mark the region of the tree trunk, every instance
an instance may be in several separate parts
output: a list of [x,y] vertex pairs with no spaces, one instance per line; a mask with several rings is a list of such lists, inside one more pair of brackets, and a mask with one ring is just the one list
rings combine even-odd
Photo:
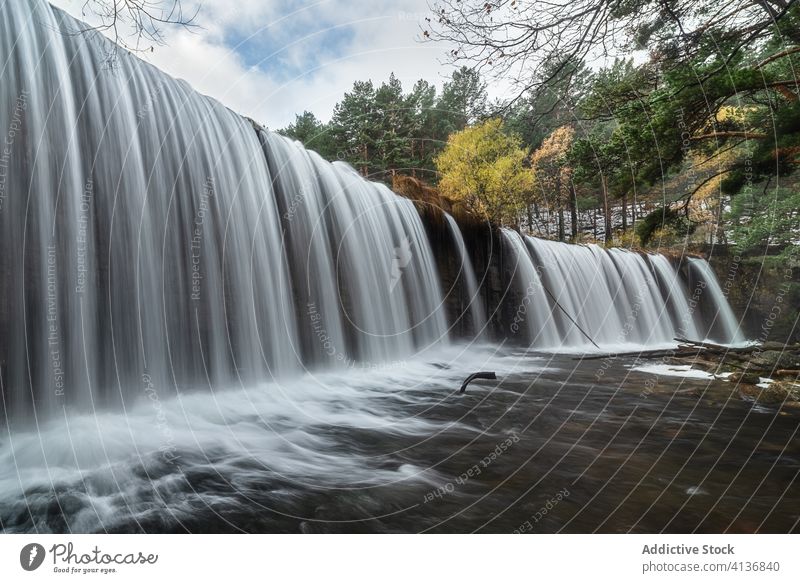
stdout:
[[533,234],[533,205],[529,204],[527,208],[528,230],[530,234]]
[[578,224],[577,201],[577,196],[574,185],[571,181],[570,184],[570,206],[571,224],[571,228],[572,238],[573,242],[577,241],[578,237]]
[[563,210],[564,208],[562,196],[562,189],[561,176],[559,172],[556,178],[555,193],[556,194],[555,201],[557,207],[558,217],[558,240],[563,242],[565,237],[564,218],[564,214]]
[[627,194],[625,193],[622,197],[622,230],[624,235],[627,231],[628,224],[627,217],[627,212],[628,208],[627,203]]
[[724,240],[725,236],[725,232],[722,220],[724,204],[724,199],[721,193],[720,194],[716,216],[716,227],[713,231],[711,244],[721,244]]
[[607,244],[612,241],[612,220],[610,210],[608,192],[605,177],[601,175],[603,214],[604,212],[604,227],[605,231],[604,236],[604,240]]
[[415,140],[412,138],[410,141],[411,154],[410,158],[411,164],[411,174],[413,178],[416,178],[416,166],[414,156],[414,144]]

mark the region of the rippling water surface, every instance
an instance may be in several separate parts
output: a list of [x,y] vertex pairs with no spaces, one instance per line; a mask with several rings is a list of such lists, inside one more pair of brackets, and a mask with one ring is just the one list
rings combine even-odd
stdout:
[[[634,360],[577,360],[567,355],[529,354],[487,347],[453,348],[381,368],[305,377],[289,382],[186,394],[177,399],[160,400],[156,390],[123,413],[73,414],[69,412],[36,430],[6,432],[0,445],[0,518],[5,531],[103,532],[419,532],[660,532],[784,532],[796,530],[800,513],[798,411],[769,409],[741,400],[731,383],[718,379],[686,378],[632,370]],[[500,380],[475,382],[464,395],[457,394],[460,383],[469,371],[495,370]]]

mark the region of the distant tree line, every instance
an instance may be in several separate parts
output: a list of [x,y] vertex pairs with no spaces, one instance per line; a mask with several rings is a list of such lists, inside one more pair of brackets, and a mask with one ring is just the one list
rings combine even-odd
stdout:
[[418,80],[409,92],[404,92],[401,82],[392,73],[387,81],[377,86],[371,81],[357,81],[336,106],[331,121],[323,124],[313,113],[306,111],[296,117],[295,122],[278,132],[300,141],[330,161],[341,160],[347,162],[365,176],[390,182],[393,173],[401,173],[436,182],[434,158],[440,152],[450,135],[484,118],[489,110],[486,86],[475,71],[464,67],[455,72],[440,92],[426,80]]
[[[453,43],[452,60],[462,65],[440,92],[422,79],[407,94],[394,76],[376,88],[371,81],[357,83],[336,107],[330,123],[322,123],[307,111],[283,131],[331,160],[344,159],[366,176],[388,181],[394,172],[421,177],[473,212],[500,223],[535,231],[543,215],[549,223],[544,234],[563,240],[580,240],[578,214],[589,212],[600,218],[595,230],[607,244],[672,245],[699,242],[732,242],[753,248],[776,244],[795,257],[800,229],[800,181],[794,172],[800,159],[800,101],[797,73],[800,69],[800,9],[794,0],[735,0],[721,4],[710,0],[674,0],[578,1],[556,0],[541,11],[535,4],[512,1],[455,0],[438,3],[424,37]],[[489,103],[485,79],[517,79],[513,94],[505,102]]]

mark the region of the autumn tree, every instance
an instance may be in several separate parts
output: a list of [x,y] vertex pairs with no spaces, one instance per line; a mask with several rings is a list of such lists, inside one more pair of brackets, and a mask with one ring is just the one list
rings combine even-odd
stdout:
[[[573,151],[576,155],[576,179],[595,190],[606,217],[606,239],[611,237],[610,212],[622,205],[623,231],[628,225],[627,202],[644,188],[664,195],[648,222],[657,230],[659,215],[692,226],[697,218],[690,216],[697,194],[707,192],[705,180],[716,181],[716,177],[700,176],[697,184],[674,199],[665,187],[673,175],[684,171],[698,158],[720,161],[718,201],[706,201],[720,212],[747,186],[760,182],[764,192],[774,192],[769,183],[795,171],[800,160],[800,87],[796,78],[800,65],[800,3],[793,0],[732,0],[721,3],[711,0],[557,0],[545,3],[510,0],[436,0],[424,37],[454,45],[450,53],[452,63],[471,66],[486,77],[516,81],[507,109],[514,111],[527,100],[540,112],[553,87],[571,86],[580,74],[579,62],[608,64],[592,75],[590,92],[573,108],[579,132]],[[776,207],[769,197],[750,196],[754,211],[767,221]],[[636,52],[648,59],[611,62],[614,57]],[[725,115],[733,106],[741,115]]]
[[437,169],[440,173],[439,187],[442,193],[462,205],[468,211],[497,225],[516,225],[533,184],[532,173],[525,166],[527,154],[518,136],[505,133],[502,119],[491,119],[451,135],[444,150],[436,158]]
[[572,178],[572,169],[569,162],[569,156],[575,132],[572,127],[566,125],[555,129],[531,155],[531,165],[533,180],[532,196],[527,200],[529,226],[532,222],[531,206],[535,204],[544,204],[558,215],[558,240],[565,241],[565,221],[564,212],[567,207],[571,211],[572,239],[577,238],[577,203]]
[[378,85],[371,81],[357,81],[336,105],[330,122],[324,124],[309,111],[297,116],[294,122],[278,132],[297,139],[311,149],[317,150],[325,159],[347,161],[363,175],[390,183],[394,173],[419,175],[429,182],[435,182],[437,177],[434,159],[444,146],[450,134],[482,119],[487,111],[486,85],[474,71],[463,68],[455,71],[450,80],[444,83],[441,94],[431,82],[419,79],[407,93],[401,82],[394,74],[390,74],[388,80]]

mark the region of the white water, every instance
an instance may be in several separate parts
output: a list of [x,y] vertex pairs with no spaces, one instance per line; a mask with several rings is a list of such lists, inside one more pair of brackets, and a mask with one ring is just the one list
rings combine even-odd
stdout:
[[[707,325],[700,311],[691,306],[687,288],[680,272],[666,257],[652,254],[645,255],[621,249],[605,250],[596,245],[572,245],[526,237],[507,229],[502,233],[515,263],[517,292],[522,298],[517,314],[524,313],[532,346],[544,349],[590,346],[592,341],[601,346],[619,348],[626,345],[645,346],[673,345],[675,337],[705,340],[713,323]],[[730,308],[706,261],[690,257],[689,267],[700,270],[706,285],[692,303],[705,302],[724,324],[724,334],[716,340],[727,343],[741,342],[742,338]]]
[[[29,419],[33,410],[46,417],[66,408],[124,407],[156,390],[164,398],[199,389],[209,390],[297,376],[307,369],[344,369],[355,363],[379,364],[406,358],[450,342],[439,275],[423,223],[411,202],[393,194],[386,186],[366,181],[344,163],[330,164],[297,143],[268,132],[123,51],[112,69],[108,67],[109,42],[92,33],[76,34],[83,25],[40,1],[2,3],[2,99],[13,106],[0,111],[0,129],[7,128],[0,221],[0,318],[4,408],[11,418]],[[536,240],[507,230],[502,232],[515,265],[513,283],[521,294],[513,322],[494,321],[494,330],[525,330],[533,347],[569,351],[589,343],[657,345],[679,336],[702,337],[712,328],[722,341],[741,341],[734,318],[706,262],[691,259],[688,266],[704,283],[704,309],[715,316],[708,326],[690,304],[683,278],[665,257]],[[473,330],[485,331],[487,317],[463,237],[451,216],[446,216],[449,233],[457,250]]]
[[[95,531],[143,522],[158,517],[171,527],[217,507],[236,508],[236,500],[220,500],[196,490],[191,484],[201,474],[246,498],[275,497],[276,507],[290,491],[307,488],[321,492],[372,488],[406,483],[436,485],[443,480],[434,469],[398,462],[392,437],[412,437],[420,443],[454,432],[474,436],[485,432],[458,418],[435,421],[425,417],[424,412],[455,396],[464,367],[487,367],[503,376],[518,371],[520,358],[496,354],[492,348],[472,346],[468,352],[458,347],[432,349],[425,359],[402,361],[384,367],[347,369],[212,393],[198,392],[162,401],[157,395],[131,407],[124,414],[102,411],[54,418],[29,431],[10,432],[0,440],[0,466],[9,469],[0,476],[0,519],[32,516],[33,524],[23,521],[23,530],[52,531],[52,507],[59,506],[68,516],[68,527],[75,532]],[[371,453],[344,447],[348,433],[368,435],[384,443]],[[548,371],[544,358],[525,358],[526,373]],[[254,504],[243,512],[269,511]],[[4,525],[10,533],[16,528]]]
[[[447,340],[447,327],[434,260],[419,216],[411,202],[396,196],[386,186],[365,181],[345,164],[330,164],[298,143],[264,131],[259,131],[287,232],[286,251],[299,306],[305,306],[310,317],[299,316],[304,326],[300,336],[307,341],[305,362],[323,362],[327,365],[345,363],[353,359],[371,362],[383,362],[402,357]],[[349,346],[347,332],[357,339]]]
[[716,336],[718,340],[728,343],[743,343],[745,339],[739,328],[738,322],[720,287],[715,275],[706,261],[695,258],[689,258],[689,267],[698,274],[698,280],[705,285],[699,287],[703,293],[711,298],[711,311],[713,315],[711,319],[710,329],[717,325],[721,330]]
[[422,222],[410,201],[395,196],[385,186],[365,181],[345,164],[330,164],[288,140],[253,127],[250,122],[122,50],[112,69],[106,61],[111,45],[97,34],[76,34],[83,25],[43,2],[4,2],[0,8],[3,103],[22,103],[21,107],[0,110],[0,128],[11,128],[0,218],[0,255],[4,375],[4,400],[13,417],[26,417],[34,409],[44,415],[65,407],[119,406],[155,389],[166,397],[191,389],[245,385],[299,374],[307,367],[326,367],[400,359],[448,340],[441,288]]
[[555,311],[555,306],[551,304],[543,289],[540,275],[529,254],[521,236],[514,231],[505,229],[501,233],[509,244],[514,264],[514,281],[518,288],[522,297],[515,315],[515,320],[511,325],[511,330],[516,331],[519,319],[527,329],[532,345],[543,348],[551,348],[566,344],[556,324],[560,320]]
[[485,334],[487,323],[485,311],[479,295],[477,280],[471,261],[468,255],[465,243],[459,227],[454,218],[450,214],[444,213],[451,237],[458,251],[459,257],[459,275],[463,276],[467,289],[468,307],[472,320],[473,330],[477,331],[476,336],[480,337]]

